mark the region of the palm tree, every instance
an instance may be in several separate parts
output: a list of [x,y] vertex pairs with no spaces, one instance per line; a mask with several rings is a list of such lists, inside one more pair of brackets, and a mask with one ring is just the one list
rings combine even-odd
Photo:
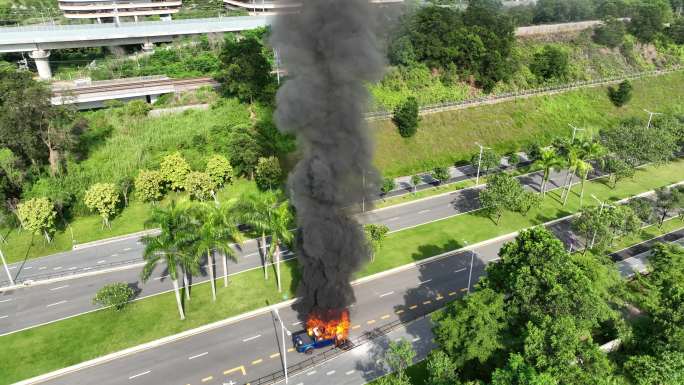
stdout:
[[154,207],[149,221],[159,225],[161,231],[159,235],[143,237],[141,241],[145,246],[143,257],[145,263],[141,275],[142,281],[146,282],[159,262],[163,260],[173,285],[181,320],[185,319],[178,283],[178,266],[183,264],[184,252],[191,241],[189,237],[190,224],[185,206],[177,206],[173,201],[169,208]]
[[293,214],[290,208],[289,202],[286,200],[277,204],[273,209],[270,216],[270,223],[269,225],[271,237],[271,245],[269,249],[269,253],[271,256],[275,255],[276,277],[277,281],[278,291],[282,291],[280,266],[281,254],[281,246],[284,245],[291,247],[294,237],[294,233],[289,229],[294,218]]
[[559,169],[563,164],[563,159],[556,153],[555,149],[551,148],[545,148],[541,150],[539,158],[533,164],[542,168],[544,173],[541,185],[541,195],[544,196],[546,192],[546,186],[550,177],[550,174],[553,169]]
[[266,234],[272,232],[270,227],[272,211],[278,201],[276,193],[270,192],[264,192],[262,193],[252,193],[243,195],[235,207],[239,221],[254,228],[257,232],[261,233],[261,252],[265,279],[268,280],[268,260],[269,254],[267,250]]
[[[214,263],[214,253],[217,252],[226,257],[230,255],[235,262],[237,259],[231,246],[234,238],[233,229],[237,227],[232,225],[227,221],[226,210],[218,206],[211,204],[198,204],[191,210],[193,223],[197,226],[196,231],[196,237],[192,245],[193,254],[199,260],[203,254],[206,254],[212,292],[212,299],[216,301],[216,293]],[[224,267],[227,276],[227,269],[224,258]]]
[[581,159],[577,161],[576,169],[581,181],[580,205],[581,208],[583,203],[583,198],[585,183],[588,177],[589,172],[593,171],[593,167],[590,162]]
[[566,157],[565,163],[567,167],[567,172],[566,179],[564,183],[564,190],[562,194],[563,206],[566,204],[572,187],[572,180],[577,170],[577,164],[580,159],[580,150],[577,146],[572,146],[568,151]]

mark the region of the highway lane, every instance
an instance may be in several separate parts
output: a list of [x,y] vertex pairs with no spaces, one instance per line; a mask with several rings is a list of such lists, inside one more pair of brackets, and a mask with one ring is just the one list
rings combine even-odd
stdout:
[[[97,290],[107,283],[120,282],[127,282],[139,291],[139,298],[171,290],[171,284],[166,279],[156,279],[165,275],[160,269],[147,284],[142,284],[139,279],[140,267],[129,269],[93,276],[14,290],[10,292],[0,292],[0,316],[7,316],[0,319],[0,335],[14,332],[97,309],[97,305],[92,304],[92,300]],[[360,218],[361,222],[385,223],[394,231],[453,216],[473,207],[463,203],[473,198],[473,190],[461,190],[416,202],[367,213]],[[255,240],[250,240],[243,245],[242,252],[238,254],[238,263],[229,262],[229,272],[234,273],[256,268],[262,263]],[[120,242],[110,243],[87,249],[102,255],[125,249],[130,253],[142,253],[142,246],[135,238]],[[539,172],[520,178],[531,190],[539,185],[541,176]],[[554,173],[551,179],[552,183],[559,183],[566,175],[562,173]],[[206,277],[195,277],[195,283],[206,281]],[[219,262],[216,272],[222,274],[222,266]],[[48,257],[39,260],[51,261]]]

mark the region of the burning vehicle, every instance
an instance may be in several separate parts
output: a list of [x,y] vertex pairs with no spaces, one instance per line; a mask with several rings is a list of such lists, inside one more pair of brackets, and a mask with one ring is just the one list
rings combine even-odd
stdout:
[[344,309],[342,310],[330,310],[323,312],[313,312],[309,314],[306,324],[306,330],[293,334],[293,344],[298,353],[312,354],[315,349],[321,348],[329,346],[333,346],[347,350],[352,346],[349,340],[349,328],[350,326],[348,310]]

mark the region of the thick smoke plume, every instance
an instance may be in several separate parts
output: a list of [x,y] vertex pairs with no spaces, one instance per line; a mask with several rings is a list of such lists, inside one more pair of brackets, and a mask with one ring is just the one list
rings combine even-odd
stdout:
[[383,55],[379,53],[373,6],[366,0],[302,0],[288,13],[278,15],[274,23],[271,41],[288,73],[288,78],[277,94],[276,121],[280,130],[297,135],[301,159],[289,177],[289,187],[292,201],[296,209],[299,230],[298,257],[302,274],[298,294],[302,300],[297,305],[300,312],[307,314],[314,310],[319,311],[345,308],[355,301],[349,281],[369,256],[362,227],[352,218],[350,207],[359,207],[363,198],[368,199],[377,184],[378,174],[372,164],[373,145],[363,116],[368,104],[368,93],[364,83],[380,80],[384,66]]

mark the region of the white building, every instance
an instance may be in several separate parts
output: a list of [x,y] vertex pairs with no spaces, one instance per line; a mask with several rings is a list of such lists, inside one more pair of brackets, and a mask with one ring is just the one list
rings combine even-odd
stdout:
[[180,0],[58,0],[59,8],[62,10],[64,17],[71,19],[90,19],[95,20],[99,23],[106,22],[119,22],[121,18],[128,18],[137,21],[139,17],[158,15],[163,20],[170,20],[172,14],[178,13],[183,2]]

